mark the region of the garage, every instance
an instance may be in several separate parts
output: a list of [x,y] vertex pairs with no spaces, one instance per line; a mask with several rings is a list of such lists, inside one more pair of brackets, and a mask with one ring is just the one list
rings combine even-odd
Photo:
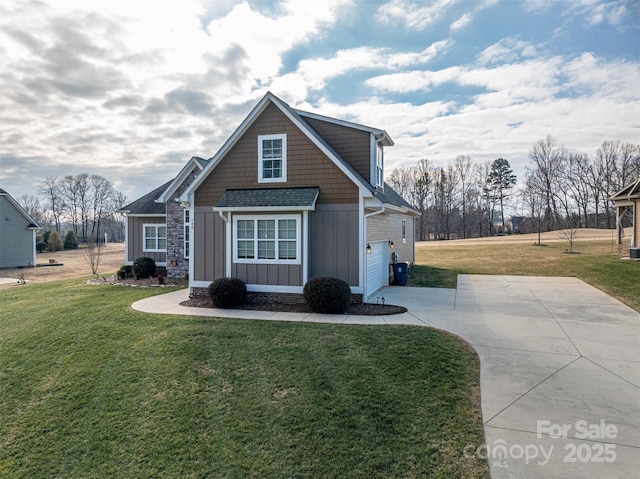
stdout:
[[380,288],[388,286],[389,267],[388,254],[388,241],[382,241],[378,242],[369,242],[371,252],[366,254],[367,259],[366,263],[367,267],[366,274],[366,295],[367,297],[379,290]]

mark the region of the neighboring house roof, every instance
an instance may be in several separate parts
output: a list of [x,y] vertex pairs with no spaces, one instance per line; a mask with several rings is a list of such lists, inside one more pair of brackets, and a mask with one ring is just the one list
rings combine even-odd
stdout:
[[292,209],[290,208],[311,210],[315,208],[315,203],[319,194],[319,187],[298,187],[296,188],[278,188],[256,189],[227,189],[213,210],[230,211],[255,211],[256,208],[268,209],[271,211],[279,210],[284,211]]
[[39,229],[40,227],[38,224],[10,194],[4,189],[0,188],[0,195],[6,198],[25,218],[30,223],[27,227],[27,229]]
[[610,201],[628,201],[640,198],[640,178],[632,183],[626,186],[618,192],[609,198]]
[[166,190],[173,180],[171,180],[122,208],[119,211],[123,213],[127,213],[129,215],[137,215],[141,216],[150,215],[166,215],[166,207],[165,203],[159,203],[155,200]]

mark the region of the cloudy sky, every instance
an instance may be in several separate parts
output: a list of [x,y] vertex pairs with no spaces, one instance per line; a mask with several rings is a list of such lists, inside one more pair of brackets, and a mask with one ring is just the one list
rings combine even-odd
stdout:
[[592,154],[605,139],[640,143],[640,3],[636,0],[220,0],[151,1],[121,0],[47,1],[3,0],[0,6],[0,186],[15,196],[37,193],[35,187],[47,177],[87,172],[104,176],[132,200],[173,177],[191,156],[212,157],[264,93],[269,90],[294,107],[386,129],[397,144],[386,151],[387,173],[399,165],[412,165],[424,157],[443,167],[463,153],[480,162],[505,157],[519,174],[523,171],[530,147],[550,133],[569,149]]

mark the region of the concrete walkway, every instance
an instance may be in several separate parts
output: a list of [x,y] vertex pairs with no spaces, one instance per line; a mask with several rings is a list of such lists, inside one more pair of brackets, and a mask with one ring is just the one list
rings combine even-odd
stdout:
[[388,303],[408,307],[406,314],[387,316],[328,315],[186,308],[178,305],[188,297],[186,289],[134,302],[134,309],[150,313],[243,318],[250,319],[355,324],[403,324],[434,327],[454,333],[473,345],[481,360],[481,399],[486,444],[469,444],[463,454],[488,456],[492,478],[636,478],[640,467],[640,314],[602,292],[575,278],[460,275],[457,289],[390,287],[380,293]]

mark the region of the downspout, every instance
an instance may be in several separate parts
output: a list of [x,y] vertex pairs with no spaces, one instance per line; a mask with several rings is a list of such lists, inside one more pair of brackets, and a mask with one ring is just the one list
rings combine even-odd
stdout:
[[225,237],[226,241],[225,250],[225,256],[226,263],[225,270],[225,276],[230,278],[231,274],[231,229],[228,224],[230,218],[225,217],[223,210],[218,210],[218,214],[225,224]]

